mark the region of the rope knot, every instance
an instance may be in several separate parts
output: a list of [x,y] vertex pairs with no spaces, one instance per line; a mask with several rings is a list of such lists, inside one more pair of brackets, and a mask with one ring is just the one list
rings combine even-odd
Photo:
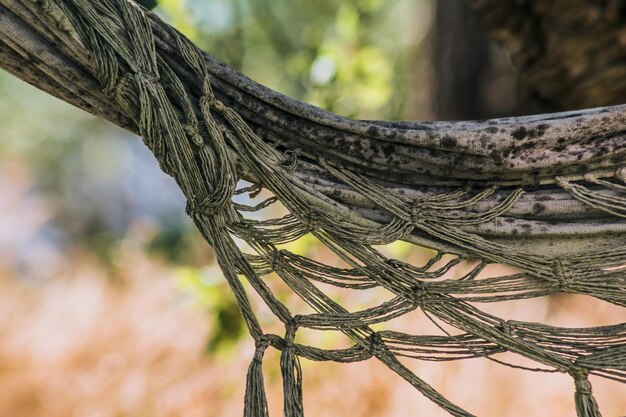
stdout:
[[184,126],[184,129],[186,134],[197,146],[201,147],[205,145],[204,141],[201,135],[200,134],[198,126],[194,124],[189,124]]
[[225,106],[220,100],[216,99],[213,95],[209,95],[205,94],[200,97],[199,102],[200,106],[203,107],[211,108],[219,112],[222,112],[225,108]]
[[257,338],[255,342],[255,346],[257,350],[261,350],[262,351],[266,349],[270,346],[271,342],[270,338],[268,337],[264,334],[263,334]]
[[570,375],[574,378],[576,391],[581,394],[586,395],[592,395],[592,386],[588,379],[588,369],[581,367],[575,367],[570,370]]
[[319,214],[315,209],[311,207],[308,211],[307,209],[305,221],[307,226],[308,226],[310,231],[312,231],[316,230],[319,226]]
[[275,252],[274,253],[271,260],[271,267],[273,271],[277,272],[283,269],[284,265],[284,258],[285,256],[283,250],[279,250]]
[[153,84],[159,84],[160,80],[160,79],[159,75],[155,74],[152,72],[139,68],[136,73],[136,77],[137,79],[146,83]]
[[414,201],[411,207],[410,215],[411,223],[416,224],[423,222],[425,220],[426,204],[423,200],[419,199]]
[[191,217],[197,214],[200,214],[208,216],[214,216],[218,213],[225,207],[227,200],[223,201],[217,198],[209,196],[205,198],[199,203],[193,202],[192,200],[188,200],[186,206],[186,213]]
[[220,112],[224,111],[225,107],[225,105],[220,101],[214,98],[210,103],[213,108],[218,112]]
[[199,99],[199,104],[201,108],[210,108],[213,97],[208,95],[202,95]]
[[588,182],[593,182],[597,181],[597,177],[594,174],[590,173],[586,173],[583,175],[583,179]]
[[369,340],[369,353],[373,356],[377,356],[382,352],[384,345],[384,343],[381,336],[378,332],[374,332],[370,335]]
[[265,352],[271,343],[269,338],[265,335],[261,335],[255,342],[255,351],[253,359],[255,362],[262,363],[262,359]]
[[411,299],[414,304],[422,308],[423,308],[426,303],[429,299],[430,295],[426,286],[424,282],[419,281],[411,287]]
[[511,320],[507,320],[499,323],[498,327],[500,331],[501,331],[506,335],[512,337],[516,336],[517,334],[516,323]]
[[569,267],[569,262],[561,258],[555,258],[552,264],[552,268],[553,274],[559,285],[559,289],[565,289],[571,286],[574,282],[574,278],[571,271]]
[[555,178],[555,183],[562,188],[566,190],[568,190],[572,188],[570,182],[563,178],[558,176],[556,177]]
[[295,335],[298,329],[301,315],[295,315],[286,325],[285,343],[287,347],[292,347],[294,344]]

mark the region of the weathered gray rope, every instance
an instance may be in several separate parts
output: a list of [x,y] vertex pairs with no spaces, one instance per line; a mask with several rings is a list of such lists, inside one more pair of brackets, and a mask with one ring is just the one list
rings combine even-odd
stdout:
[[[270,346],[280,350],[286,416],[303,416],[301,357],[322,361],[353,362],[375,357],[453,415],[469,416],[402,365],[397,356],[441,361],[485,356],[505,351],[517,353],[544,365],[531,370],[569,373],[574,380],[576,407],[579,416],[600,416],[587,376],[591,373],[626,383],[626,324],[580,329],[557,328],[535,323],[506,321],[485,313],[467,302],[492,302],[542,296],[562,292],[590,295],[624,307],[626,301],[626,249],[624,158],[626,154],[626,105],[579,112],[480,122],[432,123],[352,121],[285,98],[241,76],[205,54],[169,26],[128,0],[42,0],[36,1],[0,0],[0,64],[32,81],[57,92],[64,99],[139,132],[165,171],[175,178],[188,200],[187,212],[213,248],[257,347],[248,372],[244,416],[268,415],[261,364],[264,351]],[[374,330],[369,326],[417,310],[462,332],[433,336]],[[394,296],[377,306],[349,312],[316,286],[317,282],[358,290],[382,286]],[[310,232],[349,266],[344,268],[331,267],[281,249],[277,246],[299,238]],[[403,240],[437,249],[435,257],[418,267],[385,256],[373,246]],[[297,344],[297,328],[342,332],[355,342],[349,349],[327,350]],[[317,313],[295,315],[271,293],[263,277],[273,271]],[[245,278],[285,327],[284,337],[263,332],[241,280]],[[291,214],[268,220],[248,219],[243,214],[264,209],[280,200]],[[233,203],[234,194],[257,193],[263,186],[275,196],[251,207]],[[478,274],[489,263],[501,263],[520,269],[520,273],[482,279]],[[457,280],[443,276],[468,257],[482,259],[477,266]],[[256,253],[244,254],[233,241],[233,235],[245,240]],[[257,185],[236,191],[238,179],[250,179]],[[50,62],[33,61],[34,52],[49,53]],[[89,88],[79,95],[72,92],[78,82]],[[457,255],[436,269],[444,253]],[[26,63],[22,69],[10,65],[12,59]]]

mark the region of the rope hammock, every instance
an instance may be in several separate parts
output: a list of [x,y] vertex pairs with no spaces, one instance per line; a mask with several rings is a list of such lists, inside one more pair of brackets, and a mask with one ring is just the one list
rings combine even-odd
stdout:
[[[77,106],[140,134],[166,173],[175,178],[187,199],[187,212],[213,249],[257,348],[248,370],[244,416],[268,416],[261,363],[267,347],[281,350],[285,416],[303,416],[301,357],[315,361],[353,362],[376,358],[453,416],[471,416],[410,371],[398,358],[442,361],[481,357],[501,362],[492,355],[510,351],[538,363],[534,371],[567,373],[573,378],[578,416],[600,416],[587,375],[592,374],[626,383],[626,324],[584,328],[551,327],[540,323],[505,320],[480,310],[474,303],[516,300],[560,293],[583,294],[626,307],[626,105],[573,112],[475,122],[395,122],[350,120],[283,96],[253,82],[203,52],[152,13],[127,0],[0,0],[0,67]],[[378,306],[350,312],[322,290],[324,284],[355,291],[384,287],[391,297]],[[373,328],[415,310],[456,330],[431,336]],[[329,266],[280,247],[310,233],[344,261],[345,267]],[[387,257],[376,247],[400,240],[435,250],[425,265],[414,265]],[[302,328],[343,333],[353,342],[350,348],[327,350],[298,343],[297,331]],[[267,279],[273,272],[316,312],[295,314],[269,290]],[[266,334],[253,311],[245,286],[253,289],[285,327],[284,335]],[[264,220],[249,214],[280,202],[289,214]],[[237,194],[256,196],[263,187],[274,196],[254,206],[232,201]],[[479,272],[491,264],[505,264],[518,272],[502,276],[485,276]],[[480,261],[471,271],[454,280],[446,274],[469,259]],[[235,239],[243,240],[253,253],[244,253]],[[254,185],[236,189],[242,178]]]

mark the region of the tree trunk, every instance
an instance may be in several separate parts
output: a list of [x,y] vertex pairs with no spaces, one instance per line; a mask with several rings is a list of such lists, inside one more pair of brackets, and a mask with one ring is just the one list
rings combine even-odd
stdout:
[[554,0],[550,1],[536,0],[510,1],[490,0],[468,0],[480,23],[493,39],[503,44],[511,53],[514,62],[528,83],[543,99],[559,109],[570,109],[621,104],[626,99],[626,3],[621,0]]
[[466,0],[437,0],[436,5],[436,16],[432,30],[433,46],[431,55],[434,69],[435,91],[433,99],[435,101],[434,112],[436,120],[481,120],[499,117],[548,112],[558,110],[553,106],[547,106],[544,100],[540,100],[527,84],[520,79],[520,75],[511,64],[507,50],[490,39],[476,21]]

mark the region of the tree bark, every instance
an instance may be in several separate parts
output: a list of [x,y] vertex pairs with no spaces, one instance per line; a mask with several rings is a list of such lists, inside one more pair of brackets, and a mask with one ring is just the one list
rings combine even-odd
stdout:
[[436,120],[481,120],[501,117],[550,112],[559,110],[539,98],[526,82],[522,80],[518,71],[511,65],[508,51],[487,36],[484,29],[477,22],[467,2],[463,0],[437,0],[435,18],[432,29],[432,45],[431,58],[435,90],[432,98],[434,102],[433,111]]
[[481,24],[492,38],[506,47],[511,53],[513,62],[531,87],[546,101],[559,109],[571,109],[622,104],[626,97],[626,3],[621,0],[554,0],[550,1],[536,0],[508,1],[494,0],[468,0]]

